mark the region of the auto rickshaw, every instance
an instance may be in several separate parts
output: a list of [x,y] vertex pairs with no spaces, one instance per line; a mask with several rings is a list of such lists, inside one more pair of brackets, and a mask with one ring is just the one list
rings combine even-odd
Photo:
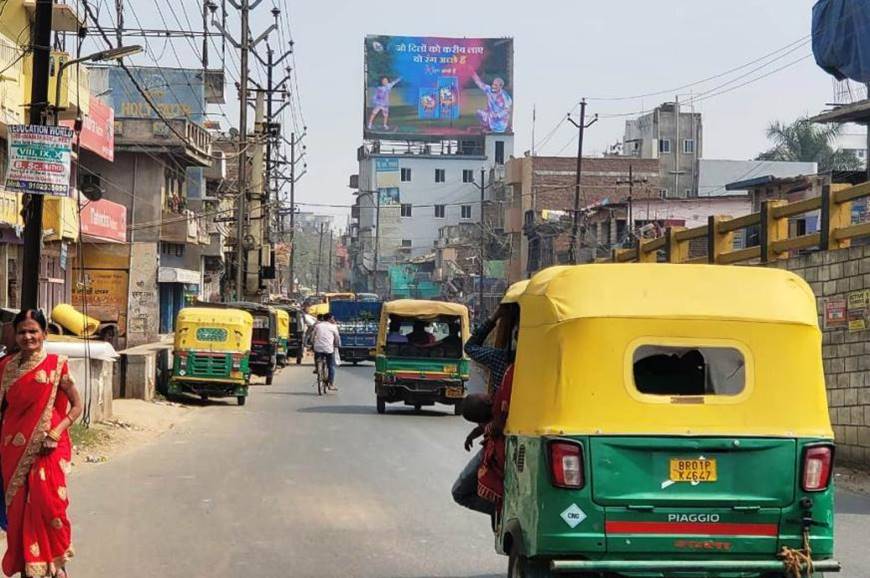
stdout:
[[306,330],[305,313],[299,308],[291,305],[279,304],[273,304],[272,307],[280,311],[286,312],[289,317],[289,322],[286,349],[286,364],[289,360],[294,359],[297,365],[301,363],[304,356],[304,338]]
[[432,301],[403,299],[384,303],[381,312],[376,350],[375,387],[377,412],[385,414],[387,403],[403,402],[418,409],[438,403],[453,405],[455,413],[459,413],[469,377],[469,362],[462,349],[469,335],[469,317],[467,308],[460,304]]
[[242,310],[193,307],[185,307],[177,314],[173,358],[173,369],[168,388],[169,395],[192,393],[202,398],[235,396],[239,405],[244,405],[248,392],[248,382],[250,375],[250,358],[252,331],[254,320],[250,314]]
[[592,577],[788,577],[786,563],[806,568],[806,556],[812,556],[812,577],[835,571],[832,469],[834,446],[827,406],[815,296],[804,280],[784,270],[755,267],[653,264],[605,264],[550,268],[535,275],[521,294],[511,298],[520,307],[510,410],[505,427],[506,450],[503,504],[495,520],[497,550],[509,556],[508,577],[544,577],[564,573]]
[[288,353],[288,345],[290,334],[290,326],[291,322],[290,315],[286,310],[278,307],[273,307],[275,314],[277,323],[276,332],[277,337],[276,350],[276,359],[277,365],[283,367],[287,365]]
[[274,309],[262,304],[250,302],[232,302],[224,303],[198,302],[197,306],[202,307],[228,309],[239,309],[248,312],[253,318],[253,328],[250,361],[251,374],[264,377],[267,385],[272,385],[274,374],[277,367],[277,315]]

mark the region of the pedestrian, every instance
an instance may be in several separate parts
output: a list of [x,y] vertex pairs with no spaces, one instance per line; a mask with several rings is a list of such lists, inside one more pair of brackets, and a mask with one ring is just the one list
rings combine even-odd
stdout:
[[337,325],[332,314],[328,313],[324,315],[323,320],[315,325],[312,339],[315,358],[315,368],[319,358],[325,358],[328,370],[327,384],[329,388],[336,389],[335,384],[335,376],[336,360],[335,356],[337,349],[341,347],[341,339]]
[[21,576],[66,578],[65,565],[73,555],[70,522],[67,515],[68,501],[66,476],[70,468],[71,444],[68,429],[82,413],[83,403],[71,377],[65,357],[46,353],[43,346],[46,335],[47,320],[40,311],[29,309],[16,314],[13,324],[18,352],[0,360],[0,397],[5,404],[0,433],[0,460],[8,519],[7,548],[2,564],[3,571],[8,577],[20,572]]

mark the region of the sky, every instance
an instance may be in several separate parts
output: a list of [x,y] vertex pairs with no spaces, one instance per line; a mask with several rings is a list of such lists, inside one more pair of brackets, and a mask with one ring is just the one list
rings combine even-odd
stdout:
[[[347,179],[357,172],[356,149],[362,144],[363,40],[368,33],[423,36],[510,37],[515,38],[514,87],[515,156],[531,148],[532,113],[535,109],[537,141],[552,133],[545,146],[537,147],[537,154],[574,154],[576,129],[561,120],[584,97],[589,98],[588,114],[601,114],[600,120],[586,132],[585,154],[599,155],[621,139],[626,116],[606,117],[649,109],[665,101],[698,99],[693,108],[704,115],[703,158],[750,159],[768,147],[764,129],[773,120],[787,121],[822,110],[834,95],[833,79],[814,64],[808,42],[812,0],[734,0],[727,2],[704,0],[623,0],[603,2],[584,0],[489,1],[449,0],[428,4],[403,0],[304,1],[274,0],[289,18],[293,36],[301,111],[296,122],[307,126],[307,173],[297,186],[297,199],[305,210],[341,215],[338,224],[343,225],[349,209],[314,206],[318,204],[349,205],[354,201]],[[167,0],[126,0],[136,7],[146,25],[161,26],[161,19],[150,8],[153,2],[163,6],[164,18],[172,18]],[[790,44],[792,51],[765,67],[764,61],[710,81],[675,90],[745,64]],[[196,55],[179,39],[178,56],[163,49],[159,62],[167,66],[196,65]],[[264,0],[251,21],[254,37],[271,22],[270,0]],[[239,115],[231,84],[223,110],[231,120]],[[765,75],[762,79],[718,95],[709,95]],[[153,64],[153,54],[134,59],[136,64]],[[160,40],[151,40],[155,52],[163,46]],[[229,64],[231,83],[236,69]],[[620,99],[637,95],[650,95],[643,98]]]

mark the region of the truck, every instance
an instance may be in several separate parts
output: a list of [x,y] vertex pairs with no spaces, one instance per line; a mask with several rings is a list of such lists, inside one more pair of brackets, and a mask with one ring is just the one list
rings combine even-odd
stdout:
[[378,301],[361,301],[355,300],[334,300],[330,302],[330,312],[334,317],[338,326],[342,344],[340,351],[340,357],[343,362],[349,362],[356,366],[360,361],[373,360],[373,352],[376,346],[382,302]]

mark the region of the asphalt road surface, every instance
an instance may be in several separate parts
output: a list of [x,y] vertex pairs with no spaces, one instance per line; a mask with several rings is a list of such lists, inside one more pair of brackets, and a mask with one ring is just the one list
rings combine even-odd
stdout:
[[[245,408],[216,402],[196,412],[194,416],[153,443],[114,460],[73,474],[71,499],[77,557],[70,569],[73,576],[148,578],[310,577],[413,578],[446,577],[494,578],[504,576],[507,560],[495,554],[488,518],[454,506],[448,490],[468,456],[461,447],[469,426],[446,406],[415,414],[411,408],[390,405],[386,416],[375,414],[371,366],[339,368],[339,393],[316,397],[310,366],[285,368],[271,387],[256,387]],[[843,578],[870,577],[870,497],[842,494],[838,501],[838,553],[847,569]]]

